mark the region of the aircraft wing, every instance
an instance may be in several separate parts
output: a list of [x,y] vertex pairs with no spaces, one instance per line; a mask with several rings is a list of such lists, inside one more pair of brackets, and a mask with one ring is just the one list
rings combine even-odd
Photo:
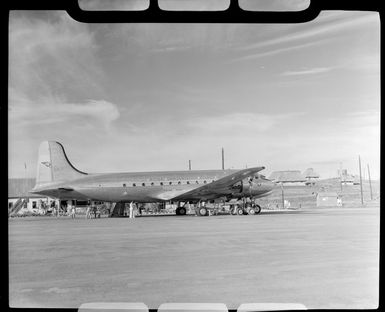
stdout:
[[171,199],[175,200],[182,199],[190,196],[193,197],[197,197],[201,196],[203,197],[216,192],[223,189],[223,188],[227,188],[240,181],[250,176],[254,175],[266,167],[254,167],[250,168],[241,170],[210,183],[202,185],[202,186],[190,191],[184,193]]

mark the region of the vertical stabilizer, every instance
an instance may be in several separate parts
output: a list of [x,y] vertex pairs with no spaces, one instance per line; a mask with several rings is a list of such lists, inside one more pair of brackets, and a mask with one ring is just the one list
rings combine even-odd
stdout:
[[88,174],[76,169],[69,161],[66,155],[63,146],[59,142],[51,141],[45,141],[40,144],[38,157],[37,172],[36,183],[36,187],[45,185],[54,182],[67,181],[76,179]]

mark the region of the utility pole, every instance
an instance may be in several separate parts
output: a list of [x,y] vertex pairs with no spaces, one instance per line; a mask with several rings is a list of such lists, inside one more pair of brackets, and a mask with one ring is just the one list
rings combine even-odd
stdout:
[[[25,162],[24,161],[24,166],[25,170],[24,179],[23,185],[24,185],[23,195],[22,195],[28,204],[29,200],[29,198],[27,198],[27,166]],[[24,206],[23,207],[24,209]]]
[[224,170],[224,149],[222,146],[222,170]]
[[191,170],[191,160],[189,160],[189,170]]
[[370,191],[370,196],[371,200],[373,200],[372,191],[371,179],[370,174],[369,164],[367,164],[368,174],[369,181]]
[[25,162],[24,165],[24,181],[23,186],[24,184],[23,196],[26,196],[27,192],[26,194],[27,186],[27,166]]
[[364,204],[363,200],[363,196],[362,181],[361,167],[361,163],[360,156],[359,157],[359,165],[360,181],[360,187],[361,197],[361,201],[362,205]]
[[342,185],[342,162],[340,162],[340,185],[341,195],[343,190]]
[[281,186],[282,196],[282,209],[286,208],[284,206],[285,199],[284,201],[284,191],[283,182],[281,182]]

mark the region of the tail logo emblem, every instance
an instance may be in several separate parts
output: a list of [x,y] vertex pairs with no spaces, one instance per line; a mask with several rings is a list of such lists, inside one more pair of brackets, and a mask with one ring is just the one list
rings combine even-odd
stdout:
[[41,162],[41,164],[42,164],[49,168],[51,167],[51,163],[48,161],[44,161],[46,162]]

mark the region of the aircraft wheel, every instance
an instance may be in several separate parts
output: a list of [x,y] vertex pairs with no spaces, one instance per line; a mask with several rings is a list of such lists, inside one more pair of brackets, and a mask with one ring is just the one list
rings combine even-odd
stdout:
[[186,211],[187,213],[186,208],[182,207],[181,207],[179,209],[179,215],[186,215]]
[[200,216],[206,216],[208,213],[207,209],[204,207],[199,207],[197,210],[197,215]]
[[180,208],[177,208],[175,211],[176,215],[180,215]]
[[261,206],[257,205],[256,204],[254,210],[255,208],[255,214],[259,214],[261,211]]
[[243,215],[244,213],[242,208],[237,208],[236,213],[238,215]]
[[248,210],[248,214],[251,215],[255,215],[256,212],[254,208],[250,207]]

